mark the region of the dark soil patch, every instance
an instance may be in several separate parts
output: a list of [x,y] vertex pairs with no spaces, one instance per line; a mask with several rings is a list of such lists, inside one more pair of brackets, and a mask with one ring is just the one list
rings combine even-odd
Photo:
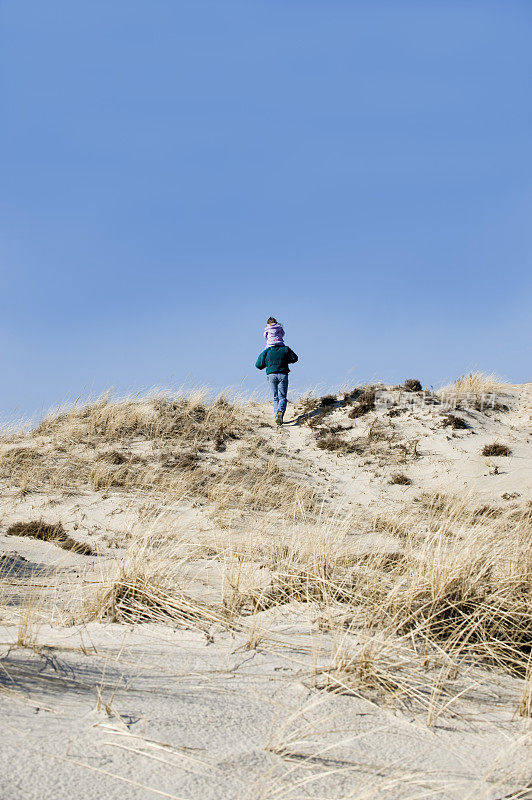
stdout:
[[95,555],[95,553],[89,545],[75,541],[65,531],[61,523],[53,524],[46,523],[42,520],[36,520],[29,522],[19,522],[10,526],[7,531],[7,535],[18,536],[25,536],[49,542],[55,544],[64,549],[85,555]]

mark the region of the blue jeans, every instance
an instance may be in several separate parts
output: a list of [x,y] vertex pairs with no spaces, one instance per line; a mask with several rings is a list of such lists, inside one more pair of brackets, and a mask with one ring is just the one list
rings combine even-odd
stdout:
[[275,418],[279,412],[283,414],[286,410],[287,400],[288,378],[288,374],[278,373],[272,373],[267,375],[273,394],[274,412]]

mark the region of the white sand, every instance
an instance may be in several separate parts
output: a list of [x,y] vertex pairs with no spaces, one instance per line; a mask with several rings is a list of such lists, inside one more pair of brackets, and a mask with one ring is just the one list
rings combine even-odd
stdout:
[[[336,635],[319,624],[320,609],[313,603],[292,603],[245,617],[242,630],[185,630],[159,624],[122,625],[103,621],[70,624],[69,611],[86,591],[112,571],[127,544],[123,534],[138,535],[145,523],[138,513],[145,500],[116,491],[103,498],[100,492],[21,494],[13,487],[2,487],[0,547],[12,569],[5,584],[0,646],[0,795],[3,800],[94,798],[169,798],[243,800],[289,800],[297,798],[432,798],[470,800],[532,797],[530,721],[515,713],[524,681],[487,667],[473,666],[460,679],[467,690],[428,726],[426,712],[374,697],[318,691],[312,678],[321,665],[326,668]],[[419,458],[403,467],[386,455],[339,455],[318,449],[308,427],[289,423],[280,431],[268,426],[258,431],[275,444],[279,464],[329,495],[327,515],[354,529],[364,550],[386,542],[386,535],[369,534],[361,520],[373,514],[397,510],[422,492],[442,491],[501,506],[532,501],[531,384],[511,389],[509,412],[460,412],[472,425],[471,431],[444,429],[430,406],[391,419],[380,413],[350,421],[344,408],[333,411],[327,424],[353,425],[344,438],[361,437],[376,417],[396,434],[396,442],[418,440]],[[261,525],[259,513],[234,519],[228,532],[204,505],[189,502],[176,505],[170,523],[190,537],[244,537]],[[40,518],[61,522],[72,536],[97,546],[100,554],[94,558],[67,552],[50,543],[4,535],[11,522]],[[183,572],[189,591],[207,600],[219,590],[224,568],[200,557]],[[510,458],[482,458],[481,446],[497,440],[511,445]],[[21,603],[35,595],[35,585],[46,586],[45,607],[20,614]],[[388,483],[391,473],[404,470],[413,483],[408,487]],[[255,406],[256,421],[270,423],[270,406]],[[253,582],[267,581],[267,572],[252,564]]]

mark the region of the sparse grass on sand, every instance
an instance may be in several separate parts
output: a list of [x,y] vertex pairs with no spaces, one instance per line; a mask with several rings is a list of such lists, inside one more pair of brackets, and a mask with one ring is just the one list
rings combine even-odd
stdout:
[[[98,497],[141,498],[144,509],[113,551],[82,574],[82,580],[33,614],[30,603],[20,609],[17,646],[37,648],[35,629],[53,605],[53,619],[88,628],[101,622],[135,627],[140,636],[150,624],[188,631],[178,635],[210,644],[230,641],[231,656],[246,649],[287,657],[274,672],[288,684],[288,675],[322,702],[367,699],[372,709],[391,704],[431,726],[470,702],[463,719],[472,720],[474,708],[494,710],[493,686],[511,686],[511,712],[523,726],[532,715],[532,506],[518,492],[481,499],[425,487],[420,470],[431,433],[447,447],[464,446],[475,436],[444,436],[441,425],[461,430],[463,418],[437,409],[435,419],[416,420],[410,411],[391,419],[386,409],[375,408],[375,387],[304,400],[301,419],[306,425],[292,428],[297,447],[282,449],[284,432],[270,431],[261,413],[222,397],[208,403],[204,395],[140,398],[111,402],[108,398],[45,419],[31,435],[5,438],[0,459],[0,477],[20,495],[57,488]],[[387,502],[334,507],[334,491],[362,478],[366,459],[372,457],[371,490],[386,492]],[[81,553],[84,546],[70,538],[61,524],[38,520],[13,524],[6,533],[37,538]],[[269,753],[299,763],[305,787],[317,752],[299,747],[304,737],[293,734],[264,746]],[[455,383],[460,396],[505,390],[495,379],[475,374]],[[296,797],[275,779],[256,797]],[[485,456],[510,455],[509,447],[496,441],[481,450]],[[312,453],[311,467],[305,474],[299,460],[303,449]],[[15,603],[0,601],[6,619]],[[478,462],[481,445],[473,444],[470,450]],[[517,456],[519,443],[512,433],[512,449]],[[492,439],[505,435],[496,427]]]
[[471,372],[455,380],[454,382],[443,387],[438,392],[439,397],[453,397],[456,401],[476,399],[479,400],[486,395],[492,395],[505,394],[508,389],[508,384],[494,374],[487,374],[480,372]]
[[[134,542],[110,586],[106,586],[94,614],[128,621],[166,618],[203,625],[205,620],[220,621],[257,610],[296,601],[318,603],[321,617],[358,627],[385,631],[388,637],[407,637],[419,652],[433,647],[453,658],[475,658],[517,675],[525,675],[532,645],[532,555],[529,544],[532,511],[528,506],[495,514],[487,507],[471,508],[460,499],[436,497],[406,504],[400,515],[378,519],[378,530],[386,529],[397,536],[398,548],[359,553],[349,542],[342,527],[322,522],[308,522],[302,531],[264,527],[242,540],[230,542],[212,538],[193,543],[181,538],[178,545],[170,538]],[[208,551],[211,562],[221,564],[224,590],[208,605],[189,599],[177,574],[200,546]],[[257,568],[246,574],[242,566],[247,563]],[[227,598],[227,585],[231,586],[231,602]]]
[[20,446],[17,441],[0,455],[0,476],[24,493],[54,489],[90,488],[102,492],[139,490],[159,495],[164,498],[200,497],[215,504],[218,510],[237,509],[272,511],[288,514],[308,513],[315,504],[315,490],[287,474],[271,456],[268,443],[253,436],[249,414],[241,403],[231,402],[223,394],[209,403],[203,392],[171,398],[167,395],[112,401],[106,396],[93,403],[47,416],[33,432],[30,442]]

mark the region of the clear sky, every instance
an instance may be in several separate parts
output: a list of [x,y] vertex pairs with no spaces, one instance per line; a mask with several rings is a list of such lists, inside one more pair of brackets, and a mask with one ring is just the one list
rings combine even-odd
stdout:
[[1,416],[31,415],[64,400],[114,387],[119,392],[156,385],[207,384],[216,389],[231,385],[250,392],[265,385],[264,374],[254,369],[266,318],[273,314],[285,324],[288,342],[301,358],[292,373],[294,389],[376,379],[397,382],[412,376],[435,386],[472,368],[493,371],[514,382],[530,380],[530,317],[532,293],[532,1],[524,0],[142,0],[0,0],[0,102]]

